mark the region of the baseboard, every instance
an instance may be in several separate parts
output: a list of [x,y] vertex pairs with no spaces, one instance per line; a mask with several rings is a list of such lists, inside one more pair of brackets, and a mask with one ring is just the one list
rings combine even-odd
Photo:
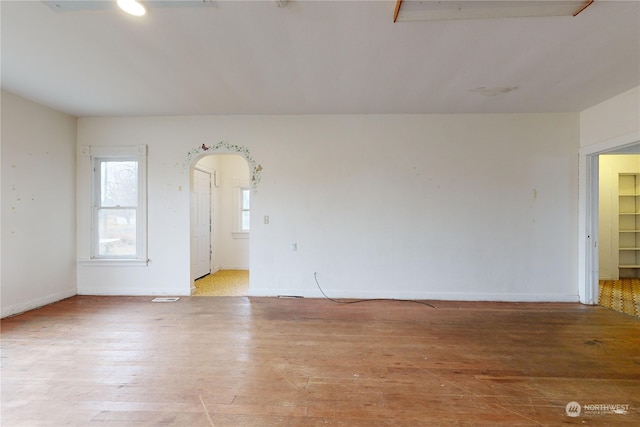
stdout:
[[226,265],[220,267],[219,270],[249,270],[249,266],[243,265]]
[[2,318],[25,312],[31,310],[68,298],[74,296],[78,293],[75,288],[59,292],[42,297],[27,301],[7,307],[2,307],[1,310],[0,317]]
[[219,271],[228,270],[249,270],[249,266],[241,265],[243,266],[233,265],[227,265],[223,266],[214,266],[212,269],[210,274],[213,274]]
[[79,288],[77,293],[78,295],[103,296],[191,296],[191,291],[190,286],[187,287],[159,289],[139,288],[117,288],[119,287],[111,288],[90,288],[92,287]]
[[[385,292],[345,292],[325,290],[328,297],[339,299],[379,299],[424,300],[462,301],[505,302],[579,302],[579,296],[568,294],[531,294],[509,293],[443,293],[421,292],[403,292],[399,293]],[[298,296],[308,298],[324,298],[325,296],[318,290],[282,289],[259,289],[249,288],[249,296],[262,297],[291,296]]]

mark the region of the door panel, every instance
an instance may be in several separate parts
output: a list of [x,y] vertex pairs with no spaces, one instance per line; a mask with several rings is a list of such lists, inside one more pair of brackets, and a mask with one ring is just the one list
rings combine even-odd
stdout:
[[191,197],[191,237],[192,271],[195,279],[211,273],[211,174],[198,170],[194,170],[194,182],[193,191]]

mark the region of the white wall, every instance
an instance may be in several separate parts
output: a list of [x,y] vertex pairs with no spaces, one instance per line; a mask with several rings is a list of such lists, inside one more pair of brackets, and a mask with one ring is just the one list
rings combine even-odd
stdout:
[[640,155],[600,155],[599,161],[599,278],[603,280],[618,280],[618,240],[615,234],[618,230],[618,223],[616,215],[618,214],[618,178],[620,173],[640,173]]
[[2,181],[2,229],[1,316],[3,317],[24,311],[71,296],[76,295],[75,238],[75,175],[76,119],[3,91],[1,99]]
[[[314,271],[327,294],[338,297],[371,297],[541,301],[577,301],[577,196],[576,192],[579,136],[579,114],[536,114],[528,115],[413,115],[239,116],[152,118],[79,118],[78,145],[149,144],[149,267],[140,268],[78,268],[79,293],[189,294],[189,152],[205,143],[211,145],[223,140],[247,147],[254,160],[263,166],[262,180],[252,199],[251,263],[251,295],[288,295],[321,296],[314,281]],[[261,223],[264,215],[270,215],[270,225]],[[290,243],[297,243],[298,251],[290,251]]]
[[640,131],[640,86],[639,86],[597,105],[590,108],[580,113],[580,143],[581,147],[586,147],[601,144],[617,138],[628,139],[627,136],[632,135],[637,135]]
[[244,235],[236,233],[238,225],[236,216],[238,212],[238,195],[239,187],[249,187],[249,168],[246,160],[241,155],[209,155],[199,160],[198,165],[210,171],[215,171],[217,185],[213,187],[212,198],[212,272],[220,270],[249,270],[249,234]]

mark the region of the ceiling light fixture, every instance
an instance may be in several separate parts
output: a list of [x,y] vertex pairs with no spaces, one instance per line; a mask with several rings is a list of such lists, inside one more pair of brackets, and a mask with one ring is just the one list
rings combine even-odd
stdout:
[[117,0],[117,3],[120,8],[127,13],[136,16],[142,16],[146,14],[146,10],[144,6],[135,0]]
[[393,18],[394,22],[401,21],[423,21],[469,19],[488,19],[563,16],[576,16],[592,4],[595,0],[442,0],[438,1],[396,0]]

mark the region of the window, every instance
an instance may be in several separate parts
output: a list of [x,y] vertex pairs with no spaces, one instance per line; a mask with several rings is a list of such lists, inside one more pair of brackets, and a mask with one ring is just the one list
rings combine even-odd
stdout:
[[94,180],[95,188],[94,201],[93,258],[137,258],[138,251],[138,232],[137,228],[138,220],[138,163],[136,159],[122,159],[94,158]]
[[241,231],[248,232],[250,229],[250,189],[246,188],[241,188],[241,203],[240,212],[241,216],[240,220],[241,228],[240,226]]
[[250,230],[250,200],[251,192],[250,188],[241,184],[234,188],[232,210],[233,226],[231,234],[234,239],[248,239]]
[[79,246],[78,250],[80,260],[91,264],[128,265],[147,265],[146,224],[146,145],[133,146],[81,147],[80,155],[84,160],[80,163],[81,171],[86,177],[86,184],[81,186],[78,203],[86,208],[79,209]]

